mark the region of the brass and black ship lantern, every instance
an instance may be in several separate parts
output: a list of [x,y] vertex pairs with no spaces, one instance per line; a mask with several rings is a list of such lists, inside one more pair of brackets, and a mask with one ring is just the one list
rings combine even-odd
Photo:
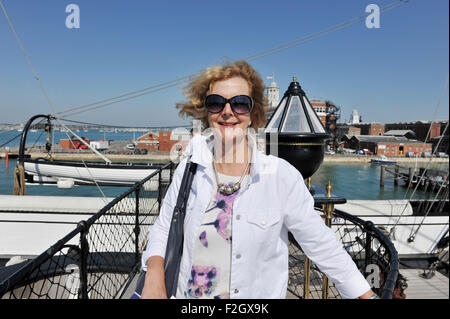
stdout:
[[265,129],[266,141],[266,153],[275,155],[286,160],[300,171],[304,179],[311,177],[318,169],[323,161],[326,140],[332,137],[327,133],[321,121],[314,110],[305,93],[294,76],[294,78],[267,124]]
[[[311,188],[311,177],[319,168],[323,161],[326,141],[331,138],[331,134],[327,133],[321,121],[314,110],[304,91],[294,76],[294,78],[267,124],[264,132],[266,140],[266,153],[277,156],[286,160],[292,165],[299,170],[303,178],[308,181],[308,187],[312,195],[314,195],[315,204],[322,204],[326,224],[330,227],[334,203],[345,202],[345,199],[338,199],[332,198],[331,191],[331,185],[329,182],[326,194],[318,194],[315,190]],[[305,255],[304,262],[304,283],[303,298],[308,299],[310,294],[310,272],[311,264],[309,259]],[[323,274],[322,286],[322,298],[327,299],[329,288],[328,278]]]

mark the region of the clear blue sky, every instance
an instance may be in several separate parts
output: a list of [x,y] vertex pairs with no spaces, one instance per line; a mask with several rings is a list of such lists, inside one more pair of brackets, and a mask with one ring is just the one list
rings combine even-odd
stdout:
[[[365,7],[372,2],[382,7],[394,0],[317,0],[299,1],[233,0],[221,1],[67,0],[2,0],[21,40],[48,94],[58,111],[108,98],[194,73],[226,59],[239,59],[365,14]],[[348,119],[353,109],[357,109],[364,121],[385,122],[448,119],[448,88],[436,113],[436,107],[449,70],[449,0],[414,0],[381,15],[381,28],[367,29],[364,22],[268,57],[256,60],[252,64],[264,78],[273,72],[282,95],[295,75],[309,98],[330,99],[342,108],[342,120]],[[16,123],[25,121],[36,113],[52,113],[19,48],[2,13],[0,15],[0,122]],[[175,103],[184,100],[180,87],[176,87],[72,117],[77,120],[117,125],[180,125],[189,123],[178,117]],[[80,29],[67,29],[65,8],[72,2],[80,7]]]

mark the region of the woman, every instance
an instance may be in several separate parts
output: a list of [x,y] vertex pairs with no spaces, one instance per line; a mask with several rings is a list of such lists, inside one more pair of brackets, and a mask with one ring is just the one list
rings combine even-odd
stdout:
[[[320,216],[314,211],[313,200],[298,170],[282,159],[258,152],[255,140],[248,132],[249,128],[256,129],[265,125],[264,102],[264,82],[255,70],[245,61],[239,61],[227,65],[211,67],[191,82],[186,91],[189,102],[177,104],[181,114],[191,116],[201,120],[209,129],[209,134],[196,135],[191,141],[187,151],[191,156],[191,161],[197,163],[197,170],[190,193],[184,227],[185,235],[176,298],[285,298],[288,279],[288,230],[292,233],[306,254],[332,280],[344,298],[369,298],[374,296],[367,282],[337,240],[333,231],[324,224]],[[143,267],[147,272],[142,298],[166,298],[164,279],[164,256],[172,214],[186,163],[186,159],[180,163],[175,173],[173,181],[167,192],[158,218],[150,229],[147,248],[143,255]]]

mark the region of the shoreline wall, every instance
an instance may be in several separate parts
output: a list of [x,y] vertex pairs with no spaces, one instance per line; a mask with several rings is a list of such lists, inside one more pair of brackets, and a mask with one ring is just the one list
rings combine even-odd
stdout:
[[[371,160],[377,158],[377,156],[363,156],[365,155],[357,156],[329,156],[325,155],[323,163],[353,163],[351,162],[357,163],[370,163]],[[393,161],[397,161],[397,163],[416,163],[416,161],[419,163],[428,163],[430,160],[430,158],[419,158],[393,157],[388,157],[388,159]],[[449,164],[449,158],[432,158],[430,163],[443,164]]]

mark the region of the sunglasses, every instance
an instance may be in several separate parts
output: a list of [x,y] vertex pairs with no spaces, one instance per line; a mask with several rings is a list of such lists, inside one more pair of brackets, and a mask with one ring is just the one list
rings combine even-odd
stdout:
[[206,97],[205,102],[205,107],[209,113],[221,113],[227,103],[229,103],[233,112],[237,114],[246,114],[250,113],[253,107],[253,102],[252,98],[246,95],[241,95],[235,96],[229,99],[227,99],[219,95],[215,94],[211,94]]

